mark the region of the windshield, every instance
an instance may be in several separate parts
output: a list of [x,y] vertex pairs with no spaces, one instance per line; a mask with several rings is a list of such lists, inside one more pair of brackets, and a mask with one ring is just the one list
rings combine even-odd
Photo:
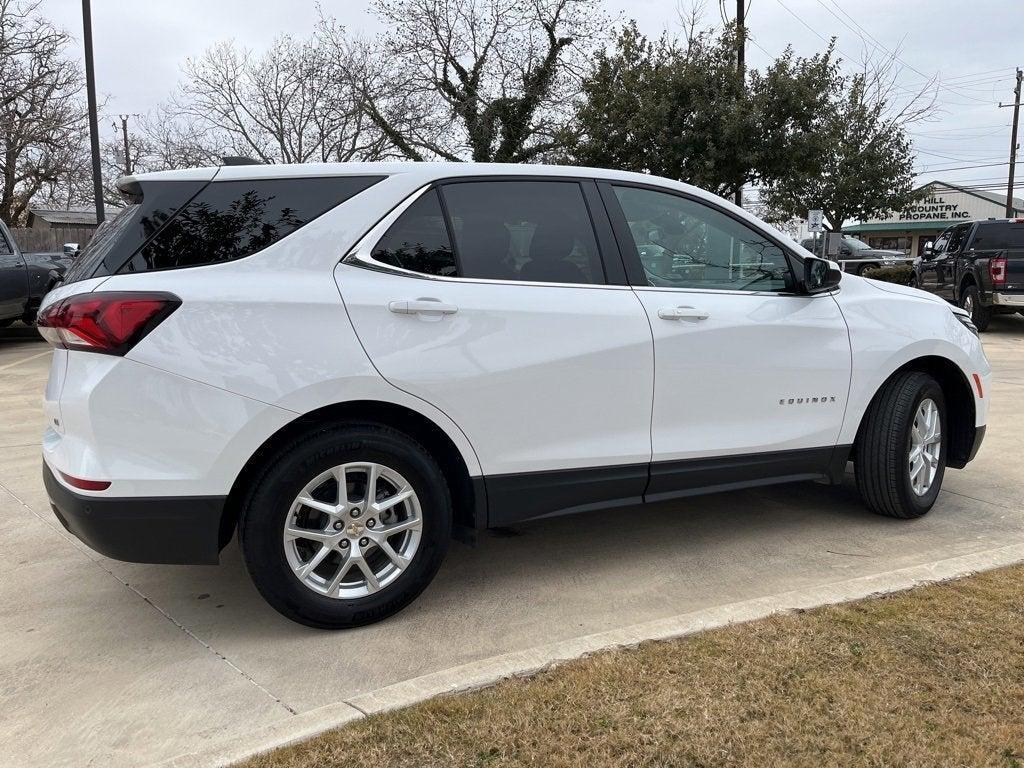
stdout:
[[862,241],[855,238],[848,237],[844,239],[845,244],[852,250],[870,250],[870,246]]

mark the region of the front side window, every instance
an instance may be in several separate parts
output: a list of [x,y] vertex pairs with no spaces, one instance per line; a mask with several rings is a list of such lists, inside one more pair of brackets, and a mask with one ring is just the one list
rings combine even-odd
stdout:
[[961,225],[952,230],[948,243],[947,250],[951,253],[955,253],[959,252],[965,240],[971,225]]
[[643,188],[615,186],[614,190],[624,214],[641,262],[647,285],[660,287],[779,292],[793,289],[792,275],[783,249],[744,224],[715,209],[691,199]]
[[483,181],[449,183],[441,188],[451,223],[460,277],[504,280],[587,284],[603,284],[605,277],[594,231],[580,185],[569,181]]
[[945,231],[938,237],[933,246],[933,254],[937,256],[938,255],[945,252],[949,243],[952,231],[951,229]]

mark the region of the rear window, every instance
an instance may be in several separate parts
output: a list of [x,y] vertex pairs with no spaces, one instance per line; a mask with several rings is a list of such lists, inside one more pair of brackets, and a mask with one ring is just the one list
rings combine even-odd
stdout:
[[998,221],[1000,222],[983,222],[977,226],[972,245],[975,250],[1024,250],[1024,222]]
[[215,182],[140,182],[132,203],[103,225],[69,271],[64,282],[117,273],[130,273],[190,267],[234,260],[251,255],[271,245],[377,182],[384,177],[347,176],[285,179],[259,179]]

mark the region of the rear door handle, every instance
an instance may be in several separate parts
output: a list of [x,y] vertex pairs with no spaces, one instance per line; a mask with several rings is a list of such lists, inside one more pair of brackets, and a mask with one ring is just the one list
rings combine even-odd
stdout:
[[392,313],[401,314],[426,314],[447,315],[454,314],[459,310],[456,306],[444,303],[434,299],[417,299],[419,300],[399,301],[392,301],[388,303],[388,308]]
[[659,318],[669,320],[679,320],[683,319],[698,320],[706,320],[709,316],[709,312],[690,306],[679,306],[658,309],[658,314]]

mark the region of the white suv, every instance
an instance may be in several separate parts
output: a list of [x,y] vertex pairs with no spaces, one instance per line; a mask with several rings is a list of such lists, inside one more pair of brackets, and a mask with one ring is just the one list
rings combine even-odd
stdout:
[[127,177],[118,184],[130,204],[97,235],[41,309],[40,329],[55,348],[45,399],[44,478],[55,512],[67,528],[97,551],[118,559],[157,563],[214,563],[237,529],[248,568],[262,594],[280,613],[315,627],[350,627],[382,619],[412,601],[437,572],[451,536],[561,514],[797,480],[840,481],[849,460],[868,508],[905,519],[925,514],[935,502],[946,466],[961,468],[973,457],[985,431],[990,368],[969,317],[942,300],[915,290],[843,275],[741,209],[692,186],[643,175],[583,168],[457,164],[233,166]]

